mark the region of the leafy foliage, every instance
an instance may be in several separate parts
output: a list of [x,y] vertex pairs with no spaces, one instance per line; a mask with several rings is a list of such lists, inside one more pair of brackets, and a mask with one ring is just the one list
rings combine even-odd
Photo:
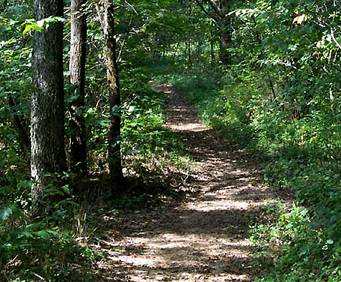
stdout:
[[[114,110],[123,118],[122,139],[122,153],[127,175],[140,177],[145,185],[149,181],[169,180],[177,169],[188,169],[189,159],[182,144],[164,127],[165,119],[163,111],[165,97],[152,89],[153,80],[171,83],[194,103],[202,119],[226,138],[227,142],[259,154],[265,160],[264,179],[269,185],[294,191],[296,205],[289,211],[272,214],[269,224],[260,225],[254,228],[253,238],[262,242],[273,258],[274,269],[260,281],[340,281],[341,215],[340,169],[341,147],[341,106],[340,84],[341,16],[338,1],[326,0],[231,1],[227,11],[218,19],[208,1],[160,1],[115,1],[118,48],[123,101],[122,108]],[[64,19],[52,17],[38,22],[32,19],[32,0],[14,1],[0,1],[0,233],[0,280],[35,279],[40,276],[51,281],[77,280],[74,264],[83,259],[91,264],[97,257],[91,250],[76,243],[72,229],[73,209],[80,209],[72,193],[75,189],[71,180],[65,185],[50,183],[49,190],[55,196],[63,196],[52,207],[52,215],[33,220],[29,215],[31,201],[29,171],[29,123],[30,115],[32,35],[55,21],[65,21],[65,62],[69,55],[69,14]],[[96,1],[89,1],[84,9],[88,16],[88,45],[86,105],[84,110],[87,130],[89,171],[91,178],[106,173],[107,137],[110,116],[106,80],[105,60],[102,51],[103,37],[96,13]],[[220,64],[219,58],[222,48],[221,35],[224,30],[233,31],[229,51],[231,62],[227,67]],[[117,206],[132,206],[137,202],[148,202],[150,197],[146,195],[132,199],[120,198]],[[66,110],[75,99],[70,85],[66,83]],[[66,111],[68,137],[70,134],[70,112]]]
[[340,249],[341,243],[339,237],[341,225],[340,196],[340,179],[339,174],[341,145],[340,110],[340,81],[338,77],[340,66],[339,50],[340,34],[340,14],[333,1],[266,1],[242,2],[235,1],[232,13],[235,30],[233,36],[234,65],[226,69],[220,69],[214,66],[205,70],[194,68],[190,71],[180,73],[167,79],[175,84],[178,90],[187,95],[195,104],[204,121],[221,132],[227,140],[260,154],[268,163],[264,170],[265,181],[274,186],[293,190],[298,206],[278,217],[278,221],[267,226],[258,226],[256,233],[264,243],[278,242],[275,249],[270,249],[275,257],[275,268],[264,281],[338,281],[340,277]]

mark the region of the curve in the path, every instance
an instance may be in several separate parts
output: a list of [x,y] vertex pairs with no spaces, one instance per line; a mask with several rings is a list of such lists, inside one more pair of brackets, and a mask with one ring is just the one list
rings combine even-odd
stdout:
[[[116,273],[115,278],[109,275],[104,281],[240,281],[252,281],[257,274],[259,270],[251,254],[251,244],[248,239],[248,228],[257,215],[257,210],[260,205],[272,200],[273,196],[269,190],[262,186],[257,168],[257,162],[246,157],[242,153],[232,149],[209,128],[200,122],[192,106],[174,92],[172,86],[163,86],[158,89],[169,96],[167,115],[168,115],[167,127],[175,132],[186,142],[196,164],[196,168],[190,183],[192,190],[196,191],[195,196],[187,199],[182,205],[172,208],[167,207],[153,210],[148,213],[134,213],[126,218],[121,227],[121,239],[105,243],[109,255],[111,272]],[[122,274],[120,279],[118,272]]]

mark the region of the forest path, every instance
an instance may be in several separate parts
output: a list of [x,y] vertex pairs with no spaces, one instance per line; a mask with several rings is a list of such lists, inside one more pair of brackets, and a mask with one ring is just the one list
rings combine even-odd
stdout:
[[[257,161],[251,159],[242,152],[234,149],[225,142],[212,130],[200,122],[193,107],[174,91],[171,86],[165,85],[158,87],[159,91],[169,95],[167,112],[168,118],[166,125],[183,139],[193,157],[196,167],[188,184],[194,193],[183,202],[173,207],[163,206],[142,212],[136,211],[124,216],[119,225],[119,235],[112,233],[102,243],[108,255],[109,262],[104,266],[109,274],[103,281],[252,281],[260,270],[251,254],[251,243],[248,239],[248,226],[254,222],[258,215],[260,206],[274,198],[272,192],[261,184]],[[109,238],[117,236],[114,240]]]

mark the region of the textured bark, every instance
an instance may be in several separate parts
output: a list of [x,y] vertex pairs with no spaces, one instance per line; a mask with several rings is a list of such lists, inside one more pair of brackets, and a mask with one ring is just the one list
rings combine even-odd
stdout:
[[[66,162],[64,144],[64,96],[63,73],[63,24],[59,22],[57,23],[50,23],[48,28],[40,32],[36,32],[34,36],[33,57],[32,67],[33,69],[33,81],[34,87],[32,95],[31,108],[31,173],[34,183],[32,188],[33,204],[34,209],[42,206],[42,201],[45,195],[45,189],[49,178],[47,174],[60,173],[66,169]],[[63,0],[35,0],[35,18],[38,20],[52,16],[63,16]]]
[[226,30],[221,32],[220,43],[220,60],[222,64],[227,65],[230,63],[231,59],[230,52],[229,52],[232,45],[231,32],[228,30]]
[[120,93],[119,74],[117,62],[116,51],[115,26],[113,12],[113,5],[111,0],[104,0],[104,1],[100,14],[101,18],[101,22],[105,40],[105,54],[107,69],[107,77],[109,89],[109,101],[111,117],[108,138],[108,160],[113,192],[118,193],[122,191],[123,181],[122,167],[120,145],[120,132],[121,128],[120,107]]
[[69,66],[70,76],[70,82],[72,86],[73,93],[70,94],[75,97],[73,97],[70,107],[71,118],[70,129],[71,133],[70,140],[71,144],[70,147],[71,151],[70,156],[70,167],[72,171],[79,175],[85,175],[87,172],[87,157],[86,132],[84,116],[85,96],[85,75],[86,53],[86,40],[87,32],[86,17],[83,11],[83,6],[86,0],[71,0],[71,33],[70,56],[70,62]]

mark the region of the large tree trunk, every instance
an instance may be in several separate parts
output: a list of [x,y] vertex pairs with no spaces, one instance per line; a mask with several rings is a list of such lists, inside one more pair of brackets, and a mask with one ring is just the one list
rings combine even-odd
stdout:
[[[35,32],[34,39],[32,68],[33,70],[33,80],[34,88],[32,93],[31,110],[31,175],[34,181],[32,189],[33,205],[34,210],[41,207],[45,194],[45,190],[49,180],[49,175],[63,172],[66,168],[66,162],[64,144],[64,96],[63,73],[63,25],[60,21],[56,23],[50,23],[49,27],[40,32]],[[63,0],[35,0],[35,18],[39,20],[53,16],[63,17]]]
[[109,95],[110,117],[111,117],[108,138],[108,160],[113,193],[117,193],[122,192],[123,187],[123,178],[121,157],[120,134],[121,127],[120,108],[120,93],[119,74],[116,55],[116,46],[114,17],[113,14],[114,10],[113,5],[111,0],[104,0],[104,1],[100,14],[101,18],[101,22],[105,40],[105,54],[107,69],[107,77],[109,89]]
[[71,32],[70,55],[70,62],[69,66],[70,74],[70,81],[73,90],[71,94],[73,97],[70,107],[71,119],[70,128],[71,134],[70,139],[71,143],[70,147],[71,151],[70,158],[70,166],[71,170],[78,175],[85,175],[87,172],[87,157],[86,136],[86,132],[84,116],[85,96],[85,76],[86,54],[86,42],[87,32],[86,17],[82,7],[86,1],[84,0],[71,0]]

